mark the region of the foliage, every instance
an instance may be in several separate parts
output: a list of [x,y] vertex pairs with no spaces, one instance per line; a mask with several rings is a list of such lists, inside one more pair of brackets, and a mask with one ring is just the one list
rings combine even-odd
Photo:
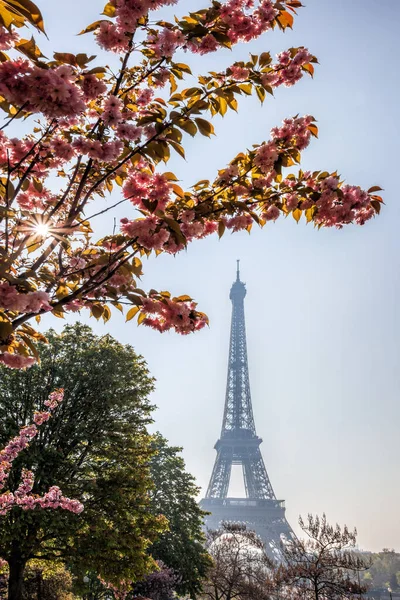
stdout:
[[[12,129],[17,119],[33,116],[25,121],[28,133],[20,138],[1,132],[0,171],[1,266],[0,275],[0,360],[10,368],[26,368],[38,359],[36,343],[44,338],[28,323],[48,311],[59,318],[66,311],[86,309],[97,319],[109,320],[112,310],[128,310],[125,316],[163,332],[171,328],[185,334],[205,326],[207,319],[188,295],[172,298],[168,292],[142,291],[136,284],[142,272],[141,257],[164,252],[175,254],[193,240],[226,231],[250,230],[254,222],[261,226],[282,216],[302,217],[318,226],[342,226],[354,222],[362,224],[380,211],[382,200],[377,185],[365,192],[358,187],[345,185],[336,171],[287,172],[301,161],[301,153],[318,131],[313,116],[296,117],[271,130],[271,139],[233,157],[229,165],[220,169],[213,181],[201,179],[188,191],[178,185],[179,176],[161,170],[160,163],[168,163],[172,150],[183,157],[187,136],[214,136],[213,117],[238,109],[238,99],[255,93],[262,103],[280,85],[292,86],[305,75],[313,75],[316,58],[302,46],[279,53],[276,62],[268,52],[239,61],[219,72],[210,72],[193,79],[189,65],[177,61],[179,51],[203,55],[257,38],[269,30],[292,27],[296,10],[302,7],[300,0],[232,0],[207,2],[207,7],[168,23],[151,13],[166,5],[177,4],[176,0],[112,0],[105,5],[103,16],[81,32],[93,35],[101,48],[121,58],[118,72],[94,62],[94,55],[55,52],[50,60],[45,58],[34,40],[20,39],[15,28],[30,23],[43,30],[41,13],[30,0],[0,0],[0,43],[3,50],[16,48],[26,59],[8,57],[3,51],[0,67],[0,106],[8,116],[4,126]],[[126,215],[117,228],[111,224],[102,240],[93,234],[97,216],[110,212],[120,203],[126,204]],[[105,203],[107,196],[119,188],[114,203]]]
[[25,452],[20,455],[17,467],[30,469],[35,473],[34,491],[41,494],[55,479],[67,493],[83,502],[85,509],[80,515],[70,515],[63,511],[30,511],[16,516],[12,511],[0,520],[0,540],[1,556],[9,562],[11,571],[16,561],[22,570],[27,561],[34,558],[66,560],[81,579],[86,570],[93,570],[108,580],[117,582],[127,576],[133,580],[145,574],[154,564],[146,549],[165,525],[165,519],[149,512],[148,490],[151,484],[148,462],[152,451],[146,427],[150,420],[151,407],[147,398],[154,385],[143,359],[128,346],[123,346],[110,336],[96,337],[88,326],[77,325],[65,327],[61,336],[49,331],[49,345],[42,348],[42,365],[25,372],[17,372],[2,368],[0,372],[0,444],[8,439],[33,418],[35,411],[41,411],[50,389],[61,386],[65,389],[64,401],[51,421],[47,422]]
[[[32,25],[40,31],[44,33],[44,26],[42,14],[37,6],[29,0],[0,0],[0,23],[5,29],[12,30],[12,27],[21,28],[28,24]],[[15,46],[17,49],[21,41],[15,40]],[[26,40],[22,40],[22,44],[27,41]]]
[[181,594],[189,594],[192,598],[199,592],[202,581],[210,564],[210,558],[204,546],[204,537],[202,533],[203,513],[199,507],[196,500],[199,490],[193,477],[186,472],[184,460],[180,455],[181,448],[168,446],[167,441],[158,433],[154,438],[152,446],[156,453],[152,457],[150,462],[151,476],[154,485],[151,491],[151,500],[150,509],[154,515],[161,514],[168,519],[169,529],[161,534],[149,550],[153,557],[161,561],[173,569],[177,577],[177,591]]
[[137,598],[138,596],[142,596],[151,600],[172,600],[176,597],[174,593],[179,582],[179,578],[176,574],[173,569],[167,567],[160,561],[158,561],[158,570],[146,576],[143,581],[137,583],[134,587],[133,592],[126,598]]
[[67,571],[64,565],[60,563],[49,563],[42,561],[32,561],[28,566],[25,573],[24,582],[24,595],[23,600],[74,600],[72,593],[72,577],[71,573]]
[[300,518],[299,523],[303,533],[307,536],[305,540],[296,540],[287,542],[283,547],[283,563],[277,572],[276,579],[278,586],[283,588],[283,597],[293,598],[295,596],[303,599],[322,600],[334,600],[354,598],[365,592],[365,588],[359,585],[357,575],[362,571],[368,568],[368,563],[353,551],[356,541],[356,529],[352,532],[345,526],[341,529],[338,524],[334,527],[328,524],[324,514],[321,518],[308,515],[307,523]]
[[273,591],[270,575],[273,564],[264,551],[264,546],[261,540],[253,531],[249,531],[244,524],[224,523],[219,530],[208,531],[208,548],[214,563],[209,571],[203,586],[203,597],[212,600],[231,600],[235,599],[246,600],[269,600]]
[[367,555],[371,563],[371,565],[364,575],[363,581],[370,587],[375,588],[383,588],[387,589],[389,587],[394,591],[400,589],[400,554],[391,549],[386,548],[378,553],[368,553]]

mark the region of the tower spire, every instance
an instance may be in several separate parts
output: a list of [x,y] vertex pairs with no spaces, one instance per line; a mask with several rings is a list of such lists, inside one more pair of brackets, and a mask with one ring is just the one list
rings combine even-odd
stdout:
[[[221,436],[215,445],[217,456],[205,498],[200,502],[203,509],[212,513],[206,520],[206,526],[217,529],[221,521],[244,521],[259,534],[266,544],[275,552],[280,545],[281,537],[291,538],[293,533],[285,518],[284,502],[276,499],[260,450],[262,439],[257,437],[252,407],[247,353],[244,302],[247,293],[245,284],[240,279],[240,261],[237,260],[236,281],[231,285],[230,298],[232,305],[232,314],[226,394]],[[246,498],[229,498],[228,494],[232,465],[242,465]]]

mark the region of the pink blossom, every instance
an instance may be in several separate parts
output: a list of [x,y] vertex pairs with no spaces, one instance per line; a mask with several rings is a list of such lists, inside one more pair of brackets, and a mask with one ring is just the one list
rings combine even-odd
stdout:
[[173,30],[168,28],[164,28],[159,32],[150,35],[147,40],[147,44],[153,51],[158,59],[164,57],[170,58],[178,48],[184,44],[185,38],[181,31],[177,29]]
[[138,244],[147,249],[151,249],[156,250],[161,249],[170,238],[170,234],[156,217],[152,216],[142,219],[138,219],[130,221],[127,219],[121,219],[121,231],[130,238],[136,240]]
[[251,215],[247,214],[240,214],[230,218],[225,218],[225,223],[227,228],[235,232],[245,229],[252,225],[253,221]]
[[107,85],[99,79],[93,74],[85,74],[82,85],[83,92],[86,99],[96,99],[107,91]]
[[204,314],[195,312],[196,304],[192,302],[178,302],[168,299],[163,299],[162,301],[145,298],[143,301],[143,312],[149,315],[155,315],[146,317],[143,321],[143,324],[151,327],[162,333],[172,328],[178,333],[185,334],[201,329],[207,324],[207,320]]
[[25,369],[30,367],[37,362],[34,357],[19,355],[21,354],[12,354],[8,352],[0,353],[0,363],[4,364],[7,367],[13,369]]
[[117,127],[117,135],[122,139],[130,141],[139,141],[143,133],[143,129],[137,126],[126,122],[121,122]]
[[135,205],[141,208],[147,208],[142,202],[147,201],[157,202],[157,209],[164,210],[167,204],[170,200],[170,196],[171,186],[166,178],[161,174],[152,174],[137,168],[130,173],[123,186],[123,191],[124,197],[129,199]]
[[[0,494],[0,515],[6,515],[14,506],[18,506],[24,510],[32,510],[38,507],[45,509],[53,509],[60,508],[78,514],[83,510],[83,505],[78,501],[64,496],[59,488],[55,486],[51,487],[42,497],[32,494],[35,478],[32,471],[23,468],[20,484],[14,492],[8,491]],[[64,393],[61,388],[51,393],[45,404],[50,410],[35,413],[34,418],[35,423],[28,426],[22,427],[18,435],[12,439],[0,453],[0,490],[4,489],[8,477],[12,467],[12,463],[38,433],[38,427],[48,420],[51,416],[51,412],[62,402]]]
[[267,221],[274,221],[278,219],[281,213],[278,207],[274,205],[272,205],[262,214],[263,218]]
[[9,32],[5,27],[1,25],[0,28],[0,50],[7,50],[13,47],[14,47],[15,43],[19,40],[19,36],[13,31],[14,32]]
[[123,29],[116,25],[108,21],[103,21],[95,33],[98,45],[106,50],[109,50],[117,53],[126,52],[128,48],[129,41]]
[[274,142],[269,142],[262,145],[257,149],[255,158],[254,163],[263,173],[267,173],[271,171],[273,167],[279,156],[278,148]]
[[285,196],[286,204],[287,209],[290,211],[295,209],[296,208],[297,208],[299,201],[299,199],[296,194],[289,194]]
[[57,137],[52,140],[51,144],[51,148],[55,156],[62,159],[67,161],[71,160],[75,153],[74,149],[69,142],[64,139],[60,137]]
[[154,95],[154,92],[150,88],[146,88],[148,89],[141,90],[137,97],[136,102],[137,106],[147,106],[151,101]]
[[114,126],[118,124],[122,119],[122,112],[123,104],[121,100],[114,95],[109,96],[104,104],[104,111],[102,117],[105,124]]
[[236,64],[234,64],[229,68],[230,74],[230,75],[234,80],[239,81],[243,81],[247,79],[248,79],[250,73],[249,69],[248,69]]
[[73,82],[73,70],[65,65],[52,69],[45,69],[23,60],[19,59],[6,61],[0,64],[0,94],[4,96],[7,101],[20,107],[24,106],[26,110],[34,113],[41,112],[47,117],[52,118],[74,116],[84,111],[83,93],[80,87]]

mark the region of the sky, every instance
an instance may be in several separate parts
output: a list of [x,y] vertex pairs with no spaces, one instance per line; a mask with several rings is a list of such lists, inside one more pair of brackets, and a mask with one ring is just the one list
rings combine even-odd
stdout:
[[[357,527],[360,548],[378,551],[386,546],[400,551],[400,487],[399,466],[400,444],[400,374],[399,339],[400,254],[397,149],[399,135],[398,102],[400,83],[398,63],[398,30],[400,3],[396,0],[307,0],[307,7],[300,11],[293,31],[268,33],[253,43],[204,57],[181,56],[197,73],[225,68],[235,60],[246,60],[248,53],[278,52],[289,47],[303,45],[320,58],[314,80],[305,78],[293,88],[280,90],[261,107],[255,98],[241,99],[239,113],[215,119],[217,138],[186,140],[187,161],[174,157],[166,169],[175,171],[185,186],[212,176],[240,151],[268,138],[270,128],[289,115],[312,114],[318,121],[321,136],[304,152],[303,169],[338,170],[349,183],[366,187],[383,186],[385,205],[381,215],[363,227],[349,226],[341,230],[320,230],[285,218],[262,229],[196,242],[176,257],[162,256],[145,261],[142,288],[169,289],[174,295],[189,294],[210,317],[210,327],[192,336],[181,337],[173,333],[162,335],[115,315],[107,325],[88,320],[98,334],[110,333],[123,343],[129,343],[145,357],[158,384],[151,400],[156,404],[155,425],[174,445],[182,446],[188,469],[205,492],[215,458],[214,444],[220,432],[224,404],[231,307],[228,293],[235,277],[236,259],[240,259],[242,280],[246,282],[248,292],[245,304],[251,387],[257,431],[264,441],[261,447],[271,481],[278,498],[286,500],[287,518],[297,533],[297,516],[326,512],[329,521]],[[40,1],[50,42],[40,39],[40,46],[49,57],[50,50],[99,53],[91,37],[74,35],[96,19],[104,3],[100,0]],[[206,0],[181,0],[175,10],[179,14],[202,7]],[[99,235],[110,227],[110,216],[97,224]],[[43,325],[60,328],[63,323],[47,316]],[[240,493],[239,481],[234,477],[231,494]]]

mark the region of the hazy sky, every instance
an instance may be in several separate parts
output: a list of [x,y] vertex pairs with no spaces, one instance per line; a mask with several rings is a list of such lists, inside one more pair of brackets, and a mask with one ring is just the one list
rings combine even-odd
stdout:
[[[316,229],[284,219],[261,230],[197,242],[175,258],[167,256],[146,260],[143,287],[191,294],[211,319],[210,328],[190,337],[156,333],[116,317],[106,325],[90,320],[97,333],[109,332],[144,355],[158,383],[155,395],[157,427],[172,443],[183,446],[187,466],[204,489],[207,485],[215,457],[213,446],[219,435],[224,402],[230,319],[229,290],[235,276],[235,258],[241,258],[242,278],[247,284],[246,313],[252,395],[258,433],[264,440],[262,451],[276,495],[286,500],[287,516],[295,530],[298,514],[326,512],[329,520],[358,527],[360,547],[375,550],[390,546],[400,550],[399,404],[400,372],[399,341],[400,243],[398,233],[400,214],[397,189],[398,114],[399,106],[398,30],[400,9],[399,0],[307,0],[307,8],[300,11],[293,32],[268,34],[253,44],[203,58],[188,56],[182,58],[203,71],[224,67],[252,53],[304,45],[321,59],[313,82],[309,77],[292,89],[282,89],[261,108],[255,99],[241,99],[239,115],[231,114],[215,122],[218,138],[187,140],[187,162],[175,158],[169,165],[189,185],[200,179],[211,177],[241,150],[267,138],[269,129],[287,116],[310,113],[319,120],[320,136],[304,154],[303,168],[337,170],[351,183],[368,187],[378,184],[385,188],[383,214],[363,227],[349,226],[341,231]],[[102,0],[66,1],[40,0],[52,46],[41,40],[44,50],[75,51],[95,50],[91,36],[75,37],[75,33],[97,18],[103,4]],[[182,0],[176,10],[181,13],[206,5],[206,0]],[[98,228],[110,227],[106,220]]]

